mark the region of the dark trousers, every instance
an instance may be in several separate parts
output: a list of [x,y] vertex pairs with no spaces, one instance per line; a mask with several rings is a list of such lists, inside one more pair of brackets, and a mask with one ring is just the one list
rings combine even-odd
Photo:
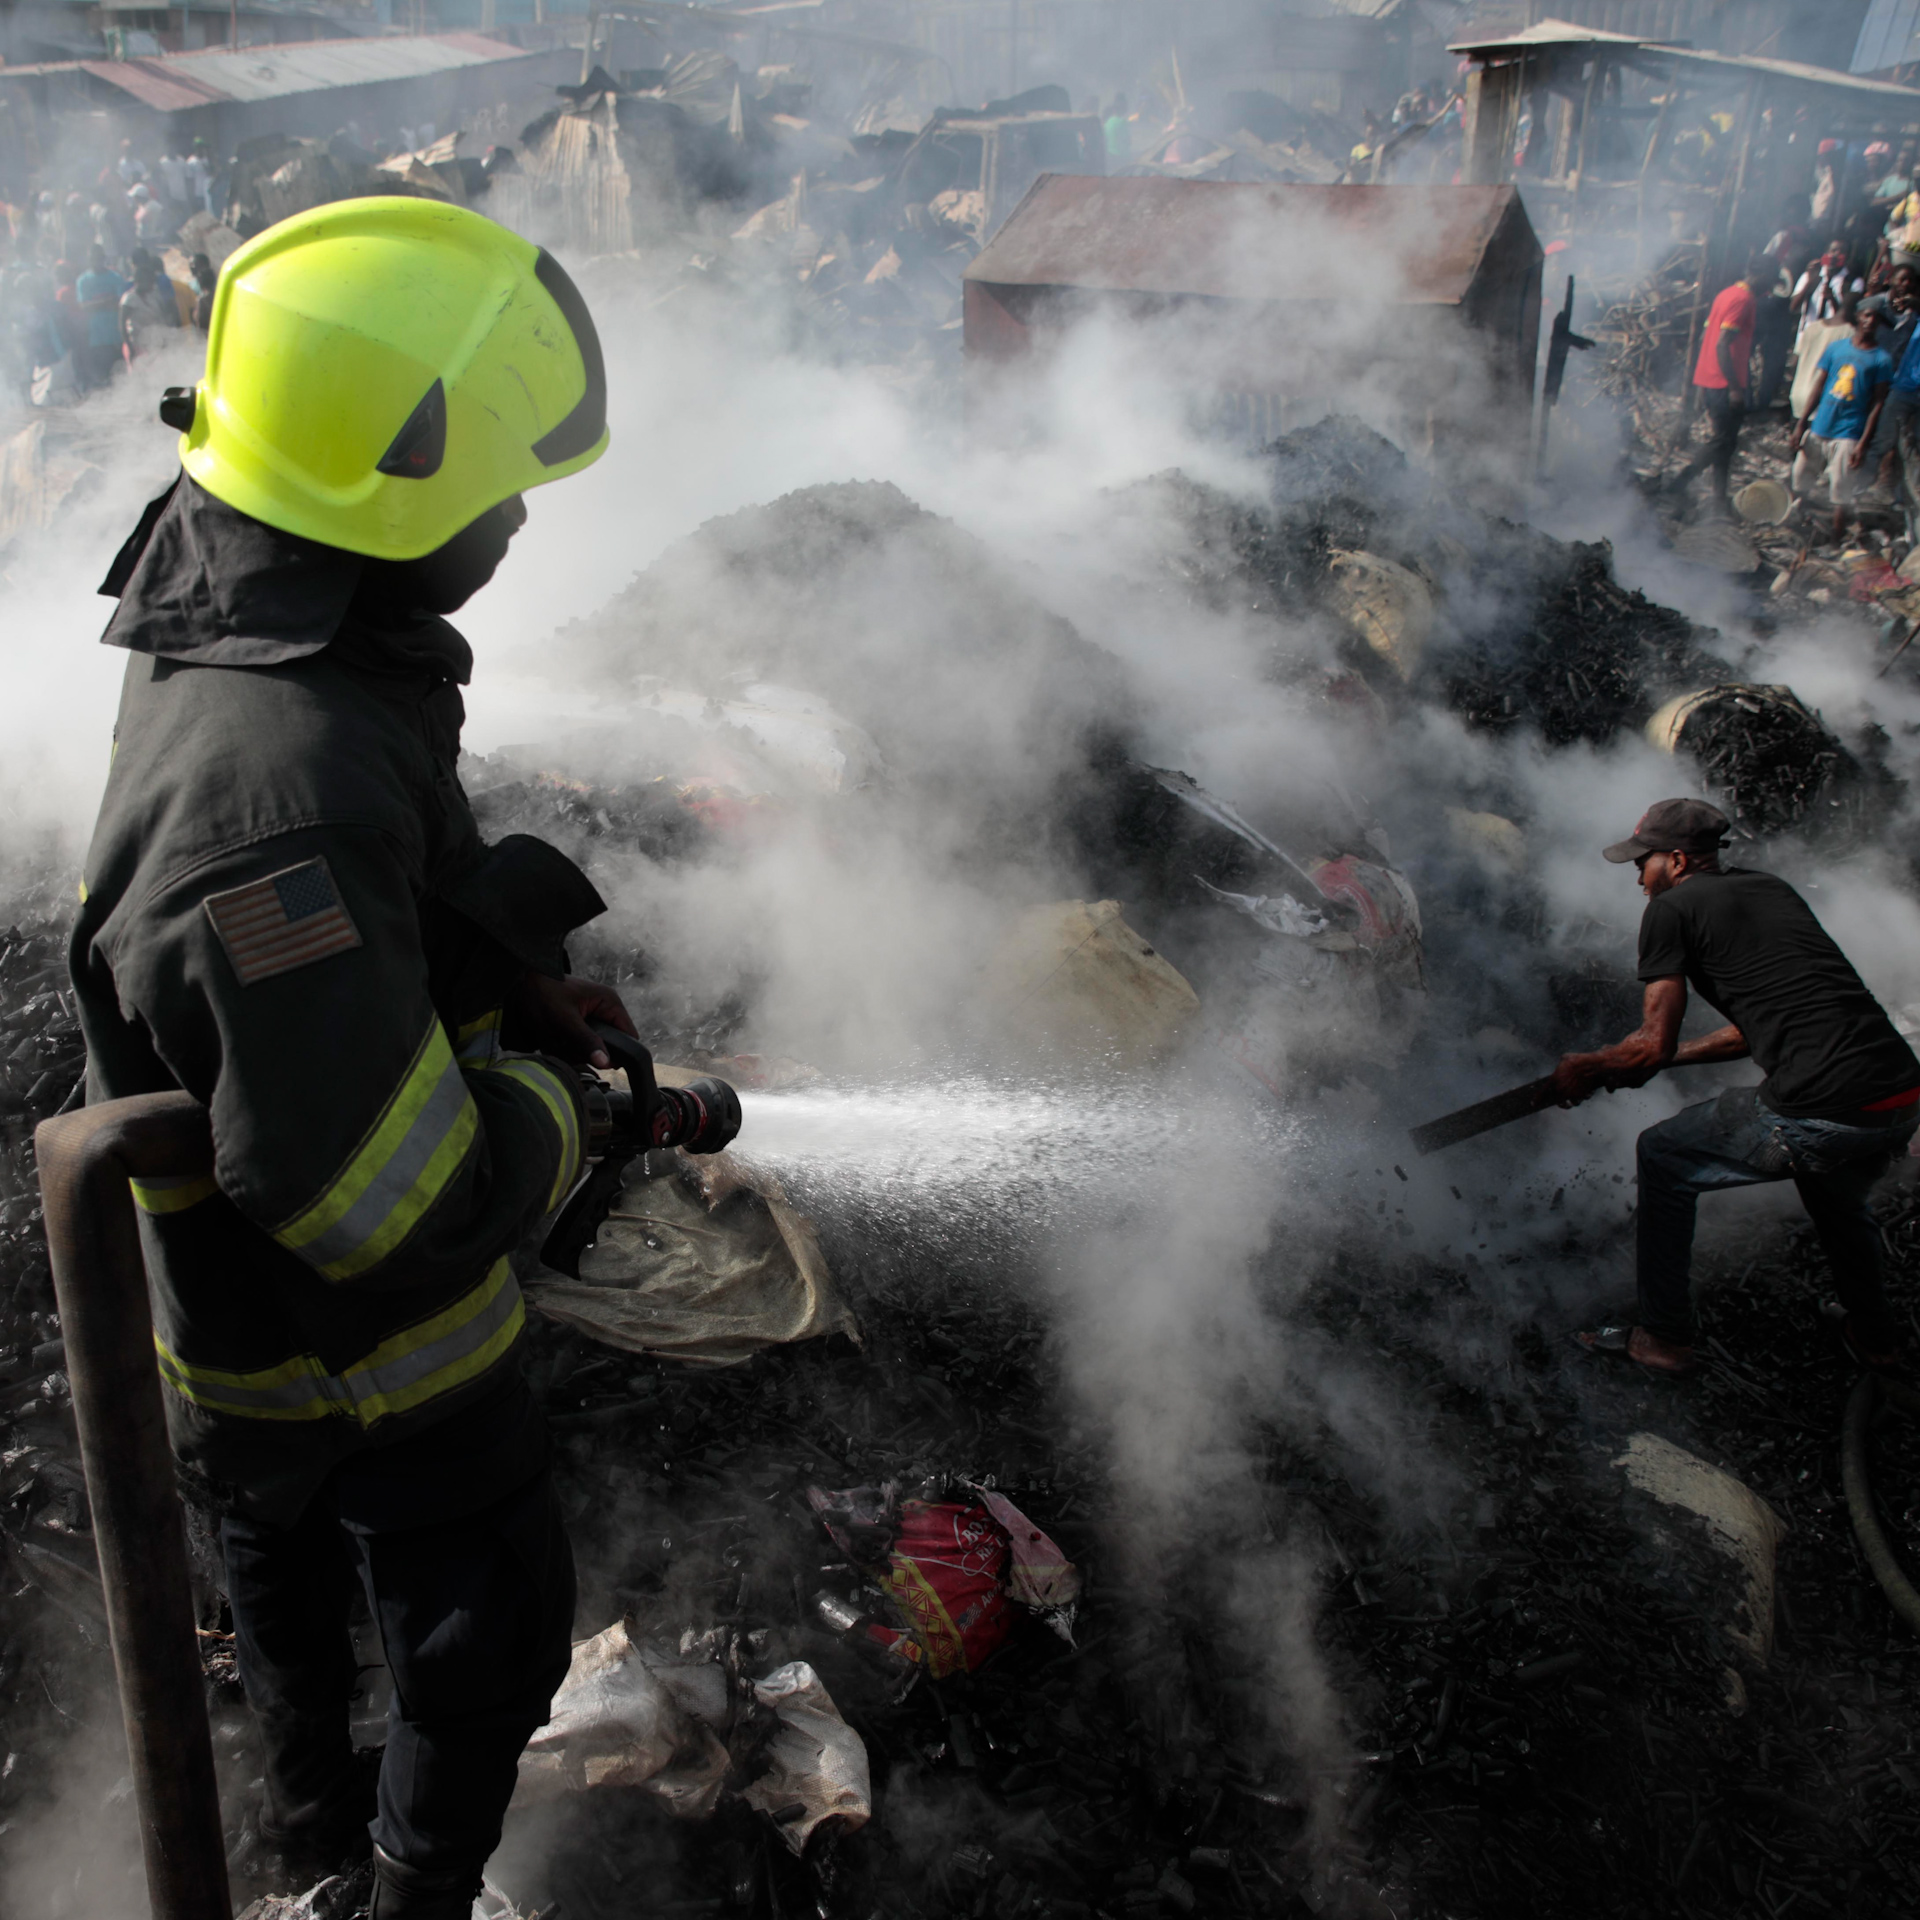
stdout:
[[1896,490],[1905,518],[1907,535],[1910,541],[1920,534],[1920,391],[1896,388],[1888,394],[1874,446],[1882,458],[1887,450],[1896,456]]
[[1727,498],[1730,474],[1746,409],[1734,401],[1729,390],[1720,388],[1700,388],[1701,397],[1712,431],[1710,440],[1687,464],[1675,478],[1675,485],[1684,485],[1708,468],[1712,468],[1714,496],[1723,501]]
[[1762,410],[1769,408],[1779,394],[1790,358],[1794,335],[1794,323],[1789,298],[1769,294],[1758,301],[1755,343],[1761,358],[1761,370],[1754,397],[1755,408]]
[[1878,1352],[1901,1344],[1883,1294],[1884,1257],[1880,1231],[1867,1206],[1871,1191],[1903,1152],[1920,1124],[1920,1109],[1908,1108],[1871,1127],[1782,1117],[1762,1104],[1754,1089],[1739,1089],[1685,1110],[1639,1135],[1636,1246],[1640,1325],[1664,1340],[1690,1346],[1696,1333],[1690,1290],[1690,1268],[1697,1199],[1705,1191],[1793,1179],[1826,1255],[1837,1295],[1851,1317],[1861,1345]]
[[240,1672],[267,1750],[268,1834],[287,1843],[332,1837],[366,1815],[357,1805],[347,1714],[355,1676],[347,1619],[356,1576],[366,1591],[395,1685],[371,1836],[390,1857],[426,1871],[478,1871],[497,1843],[525,1741],[544,1721],[569,1662],[575,1590],[572,1556],[547,1473],[468,1518],[409,1531],[367,1534],[344,1530],[324,1493],[289,1527],[229,1516],[221,1527]]

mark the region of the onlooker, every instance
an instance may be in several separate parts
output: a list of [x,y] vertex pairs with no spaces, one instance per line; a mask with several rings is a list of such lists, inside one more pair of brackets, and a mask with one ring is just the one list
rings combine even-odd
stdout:
[[1911,263],[1904,262],[1894,266],[1882,291],[1865,296],[1861,303],[1862,308],[1877,313],[1880,323],[1879,346],[1899,365],[1920,314],[1920,273]]
[[1713,428],[1710,442],[1668,483],[1672,492],[1682,492],[1700,472],[1711,468],[1714,499],[1721,511],[1727,510],[1730,474],[1749,400],[1751,355],[1757,314],[1756,286],[1765,285],[1773,263],[1763,254],[1754,256],[1742,277],[1721,291],[1711,307],[1692,380]]
[[1837,176],[1837,164],[1840,158],[1840,142],[1827,138],[1819,143],[1809,204],[1810,223],[1817,229],[1829,224],[1838,213],[1839,187]]
[[1778,395],[1792,350],[1795,330],[1791,301],[1798,261],[1804,257],[1804,230],[1788,226],[1775,233],[1763,251],[1771,264],[1770,278],[1755,287],[1758,305],[1755,342],[1762,364],[1754,401],[1757,410],[1771,407]]
[[129,193],[135,209],[134,230],[136,240],[142,245],[164,245],[172,236],[177,226],[177,217],[165,202],[154,196],[144,184],[139,184]]
[[120,298],[118,310],[120,337],[128,360],[152,350],[159,336],[172,334],[180,326],[179,305],[171,282],[164,277],[151,256],[143,254],[135,266],[133,285]]
[[1911,394],[1906,405],[1897,383],[1920,316],[1920,270],[1908,263],[1895,266],[1883,292],[1866,297],[1861,308],[1877,313],[1881,322],[1877,345],[1888,354],[1895,370],[1894,380],[1863,466],[1869,484],[1886,484],[1894,478],[1899,439],[1911,420]]
[[1799,331],[1803,336],[1809,325],[1840,320],[1847,295],[1864,291],[1864,280],[1852,271],[1844,239],[1837,236],[1830,240],[1823,254],[1805,270],[1793,289],[1792,304],[1799,318]]
[[218,275],[207,253],[198,253],[193,256],[191,263],[192,284],[194,296],[191,313],[191,324],[202,333],[210,331],[211,314]]
[[1127,96],[1122,92],[1114,97],[1103,124],[1103,135],[1108,163],[1123,166],[1131,162],[1131,129]]
[[1891,169],[1872,185],[1872,203],[1886,214],[1889,238],[1896,232],[1895,218],[1900,205],[1914,190],[1915,147],[1910,142],[1902,145]]
[[1822,354],[1814,383],[1812,408],[1796,422],[1789,443],[1793,454],[1792,483],[1797,492],[1812,494],[1825,472],[1833,509],[1833,538],[1837,545],[1844,538],[1849,506],[1865,483],[1867,450],[1877,429],[1894,370],[1892,358],[1877,345],[1880,316],[1857,300],[1853,305],[1854,328],[1851,340],[1831,343]]
[[86,327],[84,347],[75,357],[84,387],[105,384],[118,357],[121,341],[118,307],[130,283],[107,268],[104,250],[96,245],[89,251],[89,269],[78,276],[74,288],[75,300]]
[[183,169],[191,210],[213,212],[211,193],[212,170],[210,163],[208,142],[202,137],[195,140],[191,151],[185,159]]
[[161,194],[169,205],[180,210],[181,216],[196,210],[190,203],[187,189],[185,160],[176,152],[168,151],[161,154],[156,163],[156,170],[161,186]]
[[123,185],[129,187],[147,178],[147,170],[144,165],[134,154],[131,138],[121,140],[114,169]]

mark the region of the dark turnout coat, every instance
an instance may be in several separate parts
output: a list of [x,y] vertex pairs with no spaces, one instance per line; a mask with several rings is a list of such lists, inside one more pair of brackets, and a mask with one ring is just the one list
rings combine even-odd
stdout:
[[107,788],[88,859],[70,963],[88,1049],[88,1101],[181,1087],[209,1106],[216,1154],[211,1177],[136,1185],[171,1432],[181,1462],[234,1502],[265,1515],[294,1513],[335,1464],[449,1418],[515,1373],[524,1312],[506,1254],[582,1171],[585,1133],[575,1074],[559,1062],[501,1048],[501,998],[527,969],[562,972],[565,934],[603,908],[591,885],[560,853],[524,836],[486,846],[455,774],[468,650],[446,623],[381,605],[359,559],[263,529],[183,480],[146,517],[107,581],[122,601],[105,638],[131,649]]

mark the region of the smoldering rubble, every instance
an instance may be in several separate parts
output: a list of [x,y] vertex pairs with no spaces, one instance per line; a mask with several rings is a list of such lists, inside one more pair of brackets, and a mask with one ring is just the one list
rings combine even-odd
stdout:
[[[1102,498],[1102,525],[1174,529],[1146,558],[1145,604],[1237,623],[1257,670],[1247,689],[1345,776],[1278,770],[1251,795],[1208,783],[1104,637],[1065,614],[1026,565],[881,482],[814,487],[704,525],[541,654],[597,702],[467,766],[488,831],[534,830],[568,849],[616,904],[572,961],[618,984],[664,1071],[722,1071],[746,1092],[749,1129],[721,1167],[643,1155],[573,1228],[521,1248],[531,1382],[546,1408],[583,1581],[574,1672],[533,1748],[484,1910],[596,1919],[633,1908],[750,1915],[1280,1913],[1895,1911],[1920,1857],[1911,1660],[1857,1562],[1835,1443],[1840,1364],[1805,1358],[1820,1266],[1808,1232],[1764,1224],[1713,1251],[1702,1303],[1715,1365],[1690,1401],[1578,1372],[1563,1355],[1560,1291],[1528,1291],[1531,1272],[1601,1275],[1629,1198],[1587,1169],[1526,1177],[1472,1155],[1416,1185],[1400,1130],[1419,1091],[1588,1041],[1635,984],[1622,930],[1552,914],[1526,850],[1554,771],[1638,735],[1726,807],[1756,860],[1862,859],[1906,795],[1872,731],[1750,675],[1747,646],[1623,585],[1604,545],[1568,545],[1460,502],[1380,435],[1336,417],[1269,445],[1254,495],[1168,472]],[[41,893],[0,945],[0,1246],[4,1246],[0,1818],[22,1835],[51,1832],[60,1756],[104,1684],[103,1620],[33,1181],[30,1126],[71,1099],[82,1067],[53,897]],[[1198,1254],[1143,1347],[1103,1324],[1134,1308],[1116,1242],[1185,1247],[1275,1174],[1281,1138],[1306,1172],[1249,1211],[1245,1300],[1287,1326],[1224,1464],[1168,1450],[1197,1416],[1155,1404],[1191,1318],[1238,1326]],[[344,1913],[348,1887],[277,1888],[250,1812],[257,1767],[204,1519],[195,1520],[198,1598],[235,1881],[267,1915]],[[823,1010],[783,989],[773,872],[785,862],[829,904],[900,888],[932,927],[891,960],[856,916],[838,926]],[[755,1116],[879,1113],[896,1130],[929,1075],[934,1125],[912,1148],[952,1170],[909,1189],[849,1158],[754,1152]],[[40,1912],[97,1913],[128,1897],[133,1859],[104,1848],[35,1880]],[[1878,1434],[1871,1468],[1896,1523],[1917,1463],[1912,1427]],[[1064,1135],[1105,1144],[1071,1207],[1048,1181]],[[1903,1274],[1920,1252],[1920,1212],[1905,1185],[1881,1204]],[[366,1633],[357,1737],[375,1743],[388,1683]],[[692,934],[716,888],[733,897],[725,966]],[[1477,751],[1401,778],[1439,728]],[[913,684],[886,636],[914,626]]]

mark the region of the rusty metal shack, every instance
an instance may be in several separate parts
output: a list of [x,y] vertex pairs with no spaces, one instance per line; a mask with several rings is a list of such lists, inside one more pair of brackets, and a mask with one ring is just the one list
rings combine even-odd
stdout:
[[1743,253],[1782,224],[1782,203],[1809,178],[1820,138],[1851,139],[1920,124],[1920,90],[1788,61],[1708,53],[1551,19],[1505,38],[1457,42],[1449,49],[1474,63],[1467,80],[1463,178],[1476,183],[1521,183],[1535,224],[1548,236],[1595,229],[1643,236],[1655,252],[1670,239],[1703,238],[1715,264]]
[[1147,318],[1197,342],[1207,337],[1222,428],[1258,440],[1287,429],[1301,405],[1325,406],[1325,392],[1303,393],[1298,351],[1304,307],[1316,301],[1321,280],[1309,263],[1327,245],[1380,259],[1380,299],[1406,322],[1397,328],[1429,389],[1439,362],[1418,350],[1427,320],[1468,331],[1484,376],[1470,405],[1495,401],[1523,426],[1531,406],[1541,309],[1543,252],[1514,186],[1240,184],[1157,177],[1043,175],[964,275],[964,347],[972,383],[1046,350],[1075,320],[1100,311]]

